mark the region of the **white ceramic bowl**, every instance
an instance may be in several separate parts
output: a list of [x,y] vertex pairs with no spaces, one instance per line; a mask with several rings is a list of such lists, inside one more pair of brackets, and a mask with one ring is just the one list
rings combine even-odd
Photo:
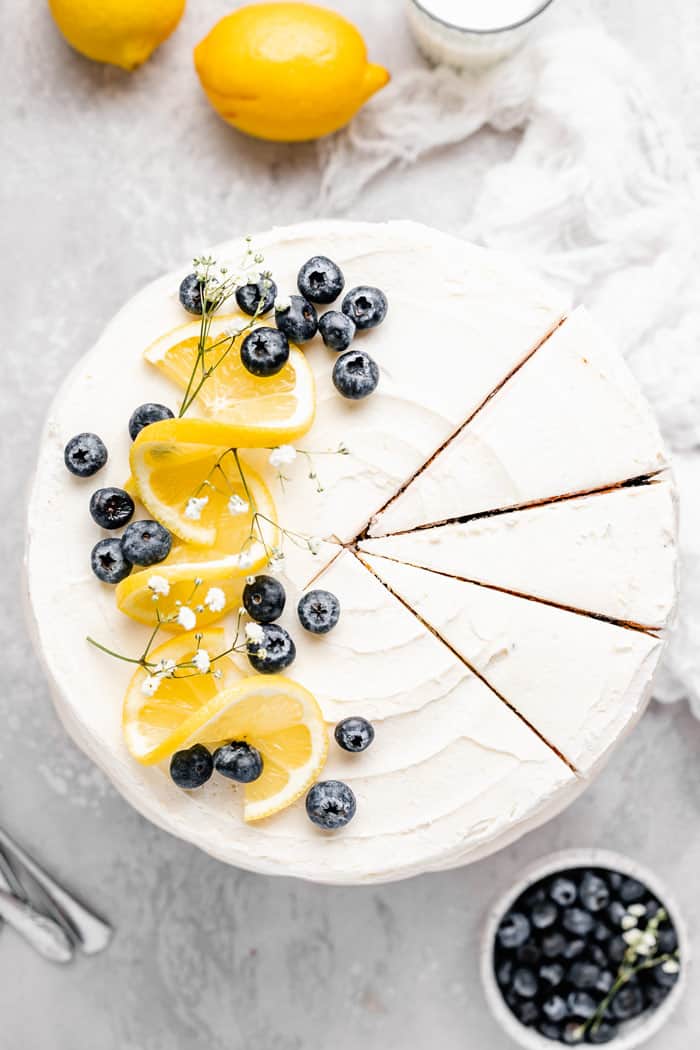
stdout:
[[559,1044],[542,1036],[533,1029],[522,1025],[508,1007],[496,982],[493,964],[493,951],[496,932],[503,916],[527,887],[556,872],[579,867],[606,868],[637,879],[650,889],[668,911],[678,936],[681,968],[678,980],[666,998],[658,1008],[624,1024],[618,1037],[608,1044],[612,1050],[634,1050],[660,1031],[676,1008],[687,984],[690,964],[689,940],[685,926],[677,906],[667,888],[656,875],[632,859],[607,850],[579,849],[558,852],[536,862],[525,871],[519,882],[500,896],[489,912],[485,926],[481,948],[481,977],[487,1001],[493,1015],[510,1038],[525,1050],[551,1050]]

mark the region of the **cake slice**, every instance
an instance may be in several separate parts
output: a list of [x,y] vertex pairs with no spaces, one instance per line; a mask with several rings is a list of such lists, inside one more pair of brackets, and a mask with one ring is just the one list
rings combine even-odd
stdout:
[[658,637],[499,591],[378,557],[361,555],[366,565],[400,600],[410,606],[418,616],[579,771],[588,775],[619,738],[622,731],[634,724],[649,698],[653,673],[663,648]]
[[414,529],[419,526],[605,487],[662,469],[668,461],[657,425],[631,373],[606,335],[595,326],[586,310],[580,307],[560,326],[423,470],[378,513],[370,525],[369,535],[376,536]]
[[676,592],[676,504],[672,478],[664,473],[652,482],[521,510],[359,542],[358,550],[513,592],[619,621],[659,630],[666,625],[674,607]]

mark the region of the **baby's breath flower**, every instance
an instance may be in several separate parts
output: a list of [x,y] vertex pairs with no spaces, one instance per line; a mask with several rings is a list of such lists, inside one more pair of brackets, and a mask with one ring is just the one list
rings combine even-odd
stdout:
[[213,678],[217,679],[215,680],[220,680],[223,676],[223,672],[219,669],[215,669],[212,673]]
[[259,645],[263,643],[265,636],[264,628],[259,624],[255,622],[250,622],[245,625],[245,634],[248,641]]
[[149,696],[153,696],[159,687],[161,679],[158,676],[150,675],[145,678],[141,685],[141,690],[144,695]]
[[663,963],[661,968],[665,973],[670,974],[677,974],[680,970],[680,965],[678,961],[674,958],[669,958]]
[[156,666],[156,672],[159,677],[172,677],[176,668],[176,662],[171,659],[162,659]]
[[170,591],[170,585],[168,580],[163,576],[155,574],[148,579],[148,588],[153,592],[153,596],[157,599],[158,596],[167,596]]
[[255,653],[256,657],[264,661],[267,657],[267,651],[264,647],[259,647]]
[[274,305],[276,312],[285,312],[291,309],[291,298],[288,296],[279,296],[275,301]]
[[202,511],[209,501],[207,496],[198,498],[196,497],[191,497],[188,501],[183,515],[188,519],[198,521],[201,517]]
[[184,605],[180,607],[178,612],[177,621],[185,630],[192,630],[196,624],[196,615],[192,609]]
[[631,914],[627,914],[623,916],[621,922],[621,926],[623,930],[627,931],[637,927],[637,918]]
[[241,318],[238,318],[231,321],[224,329],[224,334],[230,338],[236,338],[244,329],[248,327],[249,322]]
[[338,446],[337,453],[341,455],[350,455],[350,450],[346,444],[341,441]]
[[208,591],[204,599],[204,603],[210,611],[215,613],[220,612],[224,609],[226,602],[225,592],[220,587],[211,587]]
[[269,456],[269,462],[274,468],[278,469],[289,464],[293,463],[296,458],[296,450],[292,445],[284,444],[272,449]]
[[247,513],[249,509],[249,503],[236,494],[233,494],[228,501],[228,511],[233,515],[237,515]]
[[279,548],[273,547],[271,551],[268,563],[268,567],[270,571],[281,571],[283,567],[285,559],[284,552]]
[[322,542],[320,538],[311,536],[308,540],[308,547],[313,555],[317,555],[320,551],[322,547]]
[[[256,577],[252,575],[246,577],[246,583],[250,585],[254,584],[256,581]],[[245,612],[244,608],[242,611]]]
[[638,918],[643,917],[646,913],[646,908],[644,904],[640,903],[634,903],[628,906],[627,911],[628,915]]
[[198,649],[193,656],[193,664],[200,673],[205,674],[209,671],[211,662],[210,657],[207,651],[203,649]]

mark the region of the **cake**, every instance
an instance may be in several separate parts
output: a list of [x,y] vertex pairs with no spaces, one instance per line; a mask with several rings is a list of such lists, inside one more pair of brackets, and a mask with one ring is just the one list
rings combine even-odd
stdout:
[[[241,445],[245,468],[271,496],[279,536],[292,540],[276,573],[288,597],[279,621],[296,643],[296,659],[283,671],[319,704],[329,741],[322,777],[351,787],[358,809],[348,825],[329,834],[307,820],[303,796],[266,819],[245,819],[239,789],[216,775],[197,790],[183,790],[170,778],[167,760],[143,765],[129,752],[122,727],[122,701],[133,669],[87,644],[88,635],[120,653],[141,653],[148,633],[142,587],[130,607],[122,595],[145,575],[133,572],[116,593],[90,570],[90,551],[100,535],[86,508],[96,486],[124,486],[152,507],[143,477],[130,481],[128,419],[142,401],[175,406],[181,397],[173,381],[172,332],[188,322],[177,292],[188,268],[150,284],[124,307],[63,383],[45,425],[28,512],[27,585],[34,633],[60,717],[73,738],[145,817],[224,861],[248,869],[333,883],[379,882],[467,863],[494,851],[554,815],[580,793],[645,707],[676,599],[676,513],[673,481],[658,428],[627,367],[582,308],[574,311],[517,261],[410,222],[354,223],[324,221],[274,230],[251,239],[282,299],[296,291],[298,269],[313,255],[329,256],[343,270],[345,285],[381,288],[390,304],[385,321],[354,339],[379,365],[379,386],[362,401],[341,397],[332,380],[333,353],[315,336],[291,356],[298,366],[299,414],[315,386],[315,419],[290,440],[300,452],[285,458],[286,441]],[[131,466],[158,463],[158,434],[184,460],[202,418],[206,434],[224,433],[231,406],[214,386],[180,419],[147,426],[132,446]],[[201,556],[207,578],[226,574],[226,617],[214,627],[231,635],[240,622],[236,589],[267,540],[248,546]],[[93,481],[72,477],[64,467],[64,448],[74,434],[97,432],[111,455]],[[329,591],[340,600],[340,620],[326,636],[301,628],[296,603],[312,587]],[[334,744],[333,727],[350,715],[370,721],[376,737],[368,750],[353,755]],[[220,262],[247,257],[248,243],[222,244],[211,253]],[[273,401],[250,402],[250,427],[261,425]],[[237,649],[229,672],[237,680],[255,670]],[[201,603],[203,631],[217,618]],[[207,541],[205,518],[188,522]],[[178,543],[163,564],[177,561]]]

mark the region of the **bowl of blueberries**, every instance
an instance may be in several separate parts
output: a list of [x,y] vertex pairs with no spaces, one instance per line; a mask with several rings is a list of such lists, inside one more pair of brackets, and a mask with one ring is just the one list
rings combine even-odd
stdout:
[[489,913],[482,946],[481,972],[487,1000],[497,1020],[514,1042],[527,1050],[545,1050],[554,1043],[570,1046],[611,1044],[617,1050],[633,1050],[659,1031],[676,1008],[687,982],[689,962],[688,940],[678,910],[657,878],[631,859],[605,850],[573,850],[556,853],[530,867],[518,884],[502,896]]

